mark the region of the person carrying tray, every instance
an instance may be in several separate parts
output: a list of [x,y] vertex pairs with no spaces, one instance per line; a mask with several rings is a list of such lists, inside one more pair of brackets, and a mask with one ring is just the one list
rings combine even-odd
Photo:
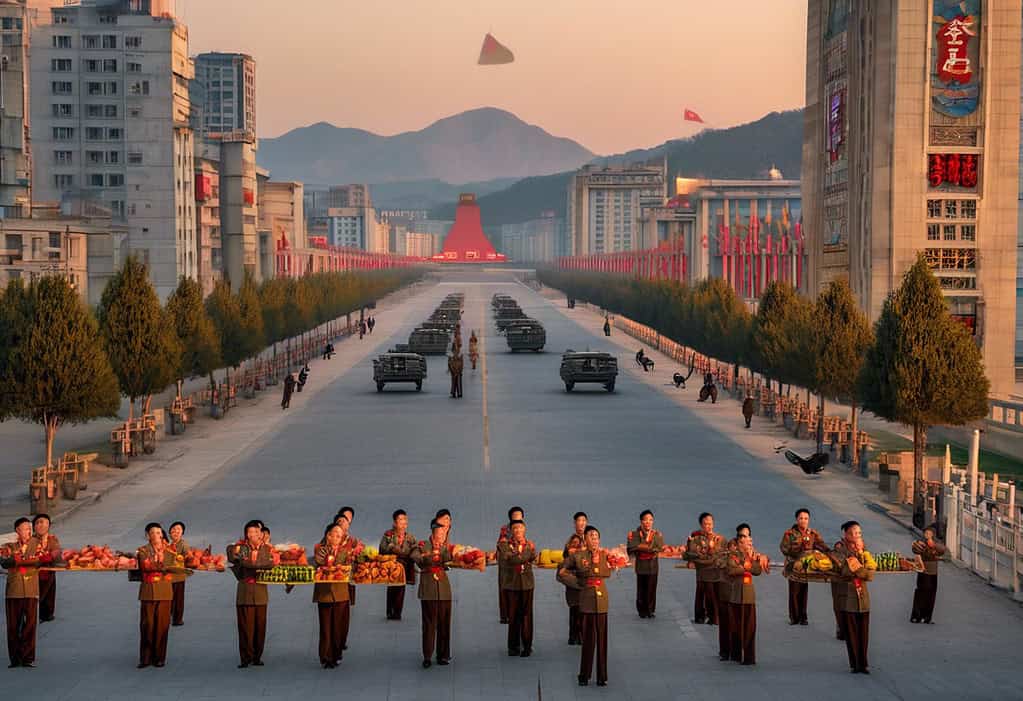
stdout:
[[502,566],[500,576],[502,580],[502,594],[506,603],[508,619],[508,656],[530,657],[532,651],[533,631],[533,596],[535,585],[532,567],[532,563],[537,553],[534,543],[526,539],[526,524],[521,518],[510,521],[508,538],[498,543],[498,561]]
[[635,566],[637,586],[636,599],[636,608],[640,618],[655,618],[656,596],[659,567],[658,555],[664,547],[664,540],[661,532],[653,528],[654,520],[653,512],[648,509],[640,513],[640,527],[629,532],[627,538],[627,551],[630,556],[635,558]]
[[[581,615],[579,611],[579,590],[570,586],[565,586],[566,603],[569,609],[569,632],[568,645],[582,645],[582,630]],[[575,530],[566,542],[562,554],[563,560],[568,558],[571,554],[583,548],[585,543],[584,536],[586,527],[588,523],[588,517],[585,512],[579,511],[574,514],[573,518]]]
[[[792,564],[803,556],[816,551],[827,554],[829,550],[824,540],[816,530],[809,527],[811,515],[808,509],[800,508],[795,513],[795,522],[792,527],[785,531],[781,539],[780,550],[785,557],[786,569],[791,570]],[[808,625],[807,609],[808,603],[808,583],[790,580],[788,582],[788,608],[790,625]]]
[[728,611],[729,620],[728,627],[731,642],[729,658],[743,665],[755,665],[756,611],[755,589],[752,578],[762,573],[762,556],[754,552],[749,524],[741,524],[737,529],[736,544],[734,549],[728,551],[724,573],[729,584]]
[[[56,593],[56,572],[41,570],[39,574],[40,591],[39,604],[39,622],[46,622],[53,621],[55,617]],[[33,531],[35,536],[40,542],[43,549],[51,553],[53,562],[59,561],[62,551],[60,542],[57,536],[50,531],[51,521],[49,514],[39,513],[32,520]]]
[[0,548],[0,565],[8,569],[5,596],[7,631],[7,643],[10,662],[9,667],[35,667],[36,637],[39,603],[39,567],[53,562],[52,554],[43,548],[38,538],[34,536],[31,522],[26,518],[18,518],[14,524],[16,539]]
[[[348,634],[350,619],[349,592],[346,582],[324,582],[315,584],[312,599],[317,605],[319,626],[319,660],[324,669],[335,669],[342,659]],[[316,566],[329,568],[341,565],[352,565],[354,550],[343,545],[346,535],[343,526],[331,523],[326,529],[323,537],[314,549],[314,561]]]
[[836,544],[831,553],[831,557],[840,576],[838,605],[841,613],[841,632],[845,640],[851,673],[869,674],[868,656],[869,638],[870,600],[867,583],[872,579],[873,573],[864,562],[862,533],[859,522],[849,521],[842,525],[844,537]]
[[687,542],[684,558],[695,565],[697,581],[694,608],[694,623],[716,625],[720,622],[717,592],[717,586],[721,579],[718,556],[725,544],[724,537],[714,532],[714,519],[712,514],[705,512],[699,515],[700,529],[692,532]]
[[609,597],[605,582],[612,574],[606,551],[600,549],[600,532],[595,526],[587,525],[585,532],[585,547],[569,556],[558,571],[557,578],[562,584],[579,590],[580,611],[582,620],[583,640],[578,681],[580,686],[587,686],[593,670],[593,659],[595,653],[597,666],[596,674],[598,686],[606,686],[608,679],[607,651],[608,645],[607,615],[609,608]]
[[946,550],[945,546],[935,540],[935,526],[929,526],[923,530],[923,539],[914,541],[912,545],[912,552],[922,559],[924,566],[924,571],[918,573],[911,614],[911,623],[918,623],[933,624],[932,617],[936,598],[938,578],[938,565]]
[[173,576],[168,570],[175,568],[177,561],[176,555],[165,540],[162,526],[158,523],[149,523],[145,530],[148,543],[137,550],[136,559],[141,577],[138,598],[140,602],[140,648],[138,669],[154,666],[161,669],[165,665],[173,595],[172,582]]
[[258,569],[267,569],[279,564],[279,557],[264,539],[262,522],[253,519],[245,525],[243,539],[227,546],[226,554],[238,581],[236,593],[236,610],[239,639],[240,669],[252,666],[263,666],[262,657],[265,645],[268,598],[267,585],[257,583]]
[[450,638],[452,603],[451,587],[446,573],[454,558],[452,549],[446,539],[447,528],[435,520],[430,524],[431,532],[430,541],[420,541],[410,556],[420,569],[420,580],[418,594],[422,611],[422,647],[423,659],[422,666],[425,670],[431,666],[431,659],[436,649],[436,660],[439,665],[448,665],[450,661]]
[[[173,594],[171,606],[171,625],[176,627],[183,626],[185,594],[185,582],[187,575],[183,573],[175,573],[172,577],[172,586]],[[189,551],[189,544],[182,538],[185,531],[185,524],[181,521],[175,521],[169,528],[170,542],[168,549],[176,555],[182,558],[186,558]]]
[[401,620],[403,609],[406,586],[415,585],[415,569],[410,557],[417,541],[412,534],[407,531],[408,523],[407,513],[401,508],[392,513],[393,527],[384,533],[378,549],[380,554],[386,554],[395,555],[405,571],[405,584],[388,586],[386,597],[386,620]]

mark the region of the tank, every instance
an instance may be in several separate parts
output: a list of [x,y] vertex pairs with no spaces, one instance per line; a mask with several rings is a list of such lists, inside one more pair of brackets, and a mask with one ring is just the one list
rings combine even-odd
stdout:
[[571,392],[576,383],[591,383],[602,384],[608,392],[613,392],[618,371],[617,358],[609,353],[588,351],[580,352],[569,350],[563,354],[560,370],[560,375],[567,392]]
[[510,321],[505,331],[506,339],[509,349],[513,352],[520,350],[531,350],[535,352],[541,352],[546,342],[546,334],[543,325],[538,321],[531,319]]

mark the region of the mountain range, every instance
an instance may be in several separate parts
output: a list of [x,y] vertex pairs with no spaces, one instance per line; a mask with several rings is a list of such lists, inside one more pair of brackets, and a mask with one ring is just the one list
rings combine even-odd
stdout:
[[259,163],[270,170],[275,180],[296,180],[311,184],[378,183],[384,184],[405,181],[434,180],[452,184],[549,174],[576,168],[592,159],[594,154],[574,140],[554,136],[537,126],[528,124],[509,112],[493,108],[482,108],[464,112],[439,120],[420,130],[385,136],[354,128],[342,128],[323,122],[292,130],[276,138],[261,139],[257,156]]

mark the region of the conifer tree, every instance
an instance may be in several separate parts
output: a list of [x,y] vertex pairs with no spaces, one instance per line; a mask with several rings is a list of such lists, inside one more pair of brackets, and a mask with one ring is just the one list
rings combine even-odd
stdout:
[[168,299],[165,311],[170,315],[182,351],[176,377],[180,380],[190,377],[204,377],[211,374],[220,364],[220,340],[215,325],[208,315],[203,303],[201,287],[197,281],[182,276],[178,286]]

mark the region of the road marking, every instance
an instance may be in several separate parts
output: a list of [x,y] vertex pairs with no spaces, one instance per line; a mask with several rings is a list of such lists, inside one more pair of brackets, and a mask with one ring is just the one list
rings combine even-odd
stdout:
[[483,439],[483,466],[484,472],[490,472],[489,431],[489,424],[487,390],[487,381],[488,377],[487,370],[486,337],[486,305],[482,305],[481,309],[480,342],[480,357],[482,381],[482,400],[481,404]]

